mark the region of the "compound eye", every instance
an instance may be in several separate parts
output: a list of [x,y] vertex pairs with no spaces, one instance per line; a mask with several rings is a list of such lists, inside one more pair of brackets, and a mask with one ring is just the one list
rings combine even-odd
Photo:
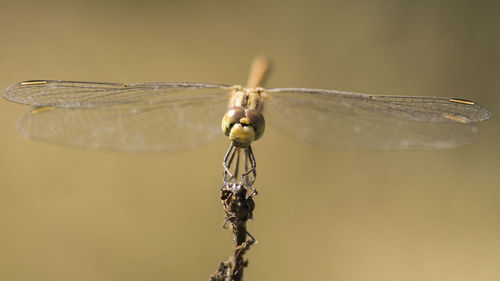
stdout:
[[248,109],[246,112],[246,116],[250,121],[250,125],[254,128],[255,132],[255,140],[259,139],[262,135],[264,133],[265,125],[265,121],[263,116],[258,110],[254,109]]
[[245,110],[243,107],[239,107],[237,106],[231,108],[227,111],[226,115],[228,119],[231,123],[238,123],[241,118],[245,117]]
[[229,136],[231,128],[232,128],[234,124],[239,123],[240,119],[244,118],[245,116],[245,109],[241,107],[236,106],[229,109],[224,116],[221,124],[222,130],[226,136]]

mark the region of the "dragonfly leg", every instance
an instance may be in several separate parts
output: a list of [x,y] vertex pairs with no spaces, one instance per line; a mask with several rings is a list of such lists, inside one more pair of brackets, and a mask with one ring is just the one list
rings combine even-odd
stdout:
[[[231,144],[224,157],[223,162],[223,178],[224,184],[228,184],[237,183],[243,185],[248,188],[252,187],[255,181],[256,177],[256,162],[251,147],[243,148],[236,147],[235,145]],[[241,157],[241,150],[244,150],[244,155],[245,156]],[[243,170],[241,166],[245,166]]]
[[242,180],[242,181],[245,185],[246,186],[251,188],[253,185],[256,179],[256,163],[254,155],[251,146],[249,146],[249,147],[245,149],[245,172],[243,172],[241,176]]
[[233,173],[232,174],[230,169],[234,159],[235,154],[236,155],[238,148],[232,144],[231,144],[229,148],[224,157],[223,162],[224,171],[223,172],[223,180],[225,184],[231,182],[235,179],[235,175]]

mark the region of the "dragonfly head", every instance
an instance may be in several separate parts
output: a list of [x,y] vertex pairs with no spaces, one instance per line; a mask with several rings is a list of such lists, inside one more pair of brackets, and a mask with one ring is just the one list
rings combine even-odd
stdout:
[[224,116],[221,127],[225,135],[229,137],[233,144],[238,147],[247,147],[254,141],[259,139],[263,134],[265,126],[264,118],[258,110],[254,109],[245,109],[239,106],[236,106],[229,109]]

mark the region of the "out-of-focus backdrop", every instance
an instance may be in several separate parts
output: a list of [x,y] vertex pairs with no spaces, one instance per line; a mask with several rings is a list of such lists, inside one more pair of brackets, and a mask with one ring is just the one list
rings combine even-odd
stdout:
[[[324,88],[372,93],[462,97],[476,101],[490,108],[494,118],[480,124],[481,140],[469,146],[439,151],[360,152],[315,148],[277,133],[270,123],[265,136],[254,145],[258,168],[255,220],[249,223],[249,229],[259,242],[250,250],[246,280],[389,280],[421,281],[500,280],[500,126],[500,3],[490,1],[77,1],[0,1],[0,89],[19,81],[31,79],[52,79],[125,82],[192,81],[234,84],[245,84],[249,63],[255,55],[266,54],[276,63],[268,86]],[[206,280],[231,253],[232,233],[221,228],[223,212],[219,198],[222,168],[221,159],[229,143],[224,137],[186,152],[133,154],[77,148],[24,139],[16,130],[16,123],[28,107],[0,100],[0,280],[78,281],[125,280]]]

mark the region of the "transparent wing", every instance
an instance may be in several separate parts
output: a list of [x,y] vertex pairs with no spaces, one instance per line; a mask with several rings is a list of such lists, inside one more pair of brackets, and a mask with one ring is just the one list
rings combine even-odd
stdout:
[[278,127],[300,139],[314,144],[359,149],[405,149],[416,148],[435,149],[459,146],[476,141],[479,135],[476,123],[491,117],[490,113],[485,107],[467,100],[452,98],[374,95],[325,90],[290,88],[265,89],[269,96],[265,104],[265,115],[269,125]]
[[[19,130],[25,135],[30,137],[96,148],[100,147],[131,151],[153,151],[186,149],[209,140],[218,134],[221,135],[220,123],[227,107],[228,97],[231,87],[210,84],[176,83],[128,84],[124,87],[120,84],[81,82],[48,81],[42,84],[13,85],[5,91],[4,96],[13,101],[37,106],[31,111],[25,114],[19,123]],[[24,83],[35,83],[35,80]]]
[[132,84],[120,83],[88,82],[48,80],[32,80],[18,83],[11,86],[4,91],[3,96],[10,101],[39,107],[43,106],[71,108],[79,108],[100,107],[128,103],[137,103],[154,104],[172,101],[173,98],[191,98],[191,96],[172,96],[171,93],[178,91],[186,91],[200,89],[222,89],[231,90],[233,86],[217,84],[189,83],[136,83]]

